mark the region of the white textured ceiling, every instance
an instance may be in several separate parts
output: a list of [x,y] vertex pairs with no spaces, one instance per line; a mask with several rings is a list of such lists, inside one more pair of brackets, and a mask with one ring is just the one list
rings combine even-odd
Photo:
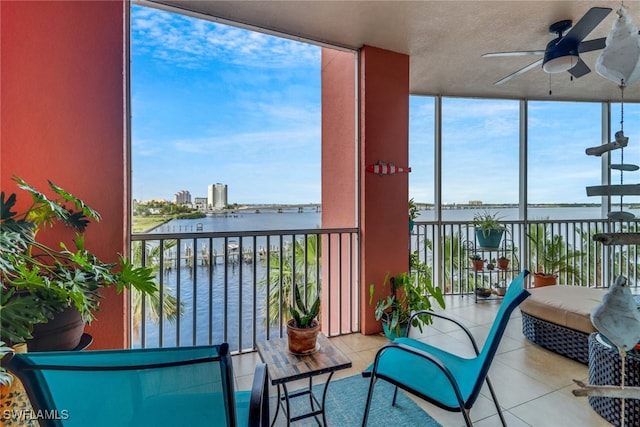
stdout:
[[[585,40],[606,36],[610,30],[621,2],[614,1],[346,1],[260,1],[160,0],[156,1],[224,20],[318,42],[356,49],[368,45],[410,55],[410,90],[412,94],[438,95],[470,97],[558,100],[620,101],[620,90],[616,84],[595,73],[595,63],[600,51],[585,53],[580,56],[593,71],[572,81],[568,72],[550,75],[538,67],[499,86],[493,85],[496,81],[534,61],[542,56],[483,58],[482,53],[501,51],[544,50],[547,43],[554,38],[548,31],[549,24],[570,18],[575,23],[592,7],[611,7],[612,11]],[[636,24],[640,26],[640,1],[627,1],[623,3]],[[625,90],[624,101],[640,101],[640,81]]]

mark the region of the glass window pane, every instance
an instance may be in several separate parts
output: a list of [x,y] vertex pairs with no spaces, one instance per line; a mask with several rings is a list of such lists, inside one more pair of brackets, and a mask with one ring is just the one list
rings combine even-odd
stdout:
[[[629,138],[627,146],[623,149],[615,150],[609,153],[612,164],[618,164],[622,163],[640,166],[640,104],[618,103],[612,103],[611,108],[611,141],[615,141],[615,133],[620,130],[623,130],[625,136]],[[617,211],[621,210],[635,214],[635,218],[640,218],[640,196],[624,196],[622,199],[622,208],[620,205],[621,200],[619,195],[611,198],[611,211]],[[640,180],[638,177],[640,171],[631,171],[623,172],[616,170],[611,170],[611,184],[638,184]]]
[[[443,220],[460,220],[460,210],[455,208],[473,206],[472,211],[488,209],[494,211],[498,210],[504,219],[517,219],[518,190],[519,116],[519,102],[511,100],[490,100],[455,98],[444,98],[442,104],[442,186]],[[467,208],[464,218],[473,217]]]
[[409,138],[409,164],[412,170],[409,176],[409,195],[418,205],[420,215],[416,220],[423,221],[435,220],[433,208],[434,200],[434,97],[410,96]]
[[528,174],[528,219],[579,219],[600,217],[600,197],[587,197],[586,186],[601,185],[601,158],[585,154],[585,148],[601,145],[601,104],[551,101],[539,102],[531,101],[529,105]]

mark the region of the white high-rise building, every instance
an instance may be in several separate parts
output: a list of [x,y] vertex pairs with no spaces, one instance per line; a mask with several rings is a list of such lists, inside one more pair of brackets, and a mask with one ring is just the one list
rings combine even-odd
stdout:
[[217,183],[208,186],[208,206],[213,209],[224,209],[227,205],[227,184]]
[[191,202],[191,195],[189,191],[185,190],[182,190],[174,194],[174,203],[177,204],[190,204]]

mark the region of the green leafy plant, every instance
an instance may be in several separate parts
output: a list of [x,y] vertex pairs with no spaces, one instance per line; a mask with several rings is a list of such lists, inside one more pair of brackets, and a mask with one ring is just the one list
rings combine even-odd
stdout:
[[408,211],[409,219],[411,220],[415,220],[419,215],[418,209],[415,203],[413,198],[411,198],[408,203]]
[[[445,306],[443,294],[441,289],[432,285],[428,266],[418,260],[417,253],[413,253],[411,259],[412,273],[402,273],[390,278],[388,272],[385,276],[383,287],[390,283],[390,294],[376,302],[375,309],[375,319],[387,322],[388,329],[394,331],[399,337],[403,326],[407,324],[414,313],[433,309],[432,297],[443,310]],[[432,316],[425,312],[416,316],[413,320],[411,326],[416,327],[422,332],[422,326],[432,324]],[[370,294],[370,303],[372,305],[375,287],[372,283],[369,290]]]
[[488,237],[491,231],[505,231],[508,229],[499,222],[503,217],[498,216],[498,212],[492,213],[486,209],[484,212],[474,214],[473,223],[475,228],[481,230],[483,236]]
[[292,304],[289,308],[290,314],[293,321],[293,326],[297,328],[310,328],[314,326],[313,322],[318,316],[320,309],[320,295],[317,293],[314,301],[308,306],[304,303],[298,286],[294,285],[293,288],[293,300]]
[[285,323],[290,319],[290,310],[282,309],[283,305],[280,301],[291,301],[292,297],[291,291],[294,285],[303,286],[307,293],[312,297],[318,294],[321,256],[321,237],[316,235],[309,235],[302,239],[295,239],[292,245],[288,245],[282,249],[281,255],[276,253],[270,256],[267,268],[268,273],[261,281],[259,286],[263,289],[268,289],[268,304],[264,307],[268,314],[266,321],[275,326],[281,321]]
[[565,242],[563,237],[559,234],[553,234],[552,229],[545,224],[532,224],[529,228],[527,235],[529,241],[530,251],[530,258],[531,272],[545,276],[556,276],[559,274],[563,274],[567,276],[567,280],[571,281],[575,284],[581,284],[581,269],[577,261],[583,254],[581,251],[575,250]]
[[[31,196],[31,204],[22,212],[15,212],[17,196],[14,192],[7,197],[3,191],[0,195],[0,280],[2,284],[0,296],[0,339],[11,345],[23,342],[32,337],[33,325],[47,322],[68,307],[75,307],[87,323],[91,322],[99,309],[101,288],[114,287],[119,294],[126,288],[154,296],[158,291],[152,270],[145,267],[137,267],[121,255],[114,263],[104,262],[86,249],[84,232],[91,221],[100,221],[100,215],[78,198],[49,181],[49,187],[56,198],[50,198],[18,177],[13,177],[18,187]],[[59,223],[63,224],[75,232],[71,243],[60,241],[57,248],[46,245],[37,239],[40,232]]]

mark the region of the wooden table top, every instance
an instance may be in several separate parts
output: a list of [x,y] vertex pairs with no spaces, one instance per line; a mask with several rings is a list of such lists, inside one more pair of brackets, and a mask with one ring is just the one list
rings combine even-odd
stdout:
[[322,334],[318,334],[317,341],[320,347],[316,352],[306,355],[297,355],[288,351],[287,337],[267,340],[257,344],[258,351],[264,363],[268,364],[268,373],[274,385],[335,371],[352,367],[351,361]]

